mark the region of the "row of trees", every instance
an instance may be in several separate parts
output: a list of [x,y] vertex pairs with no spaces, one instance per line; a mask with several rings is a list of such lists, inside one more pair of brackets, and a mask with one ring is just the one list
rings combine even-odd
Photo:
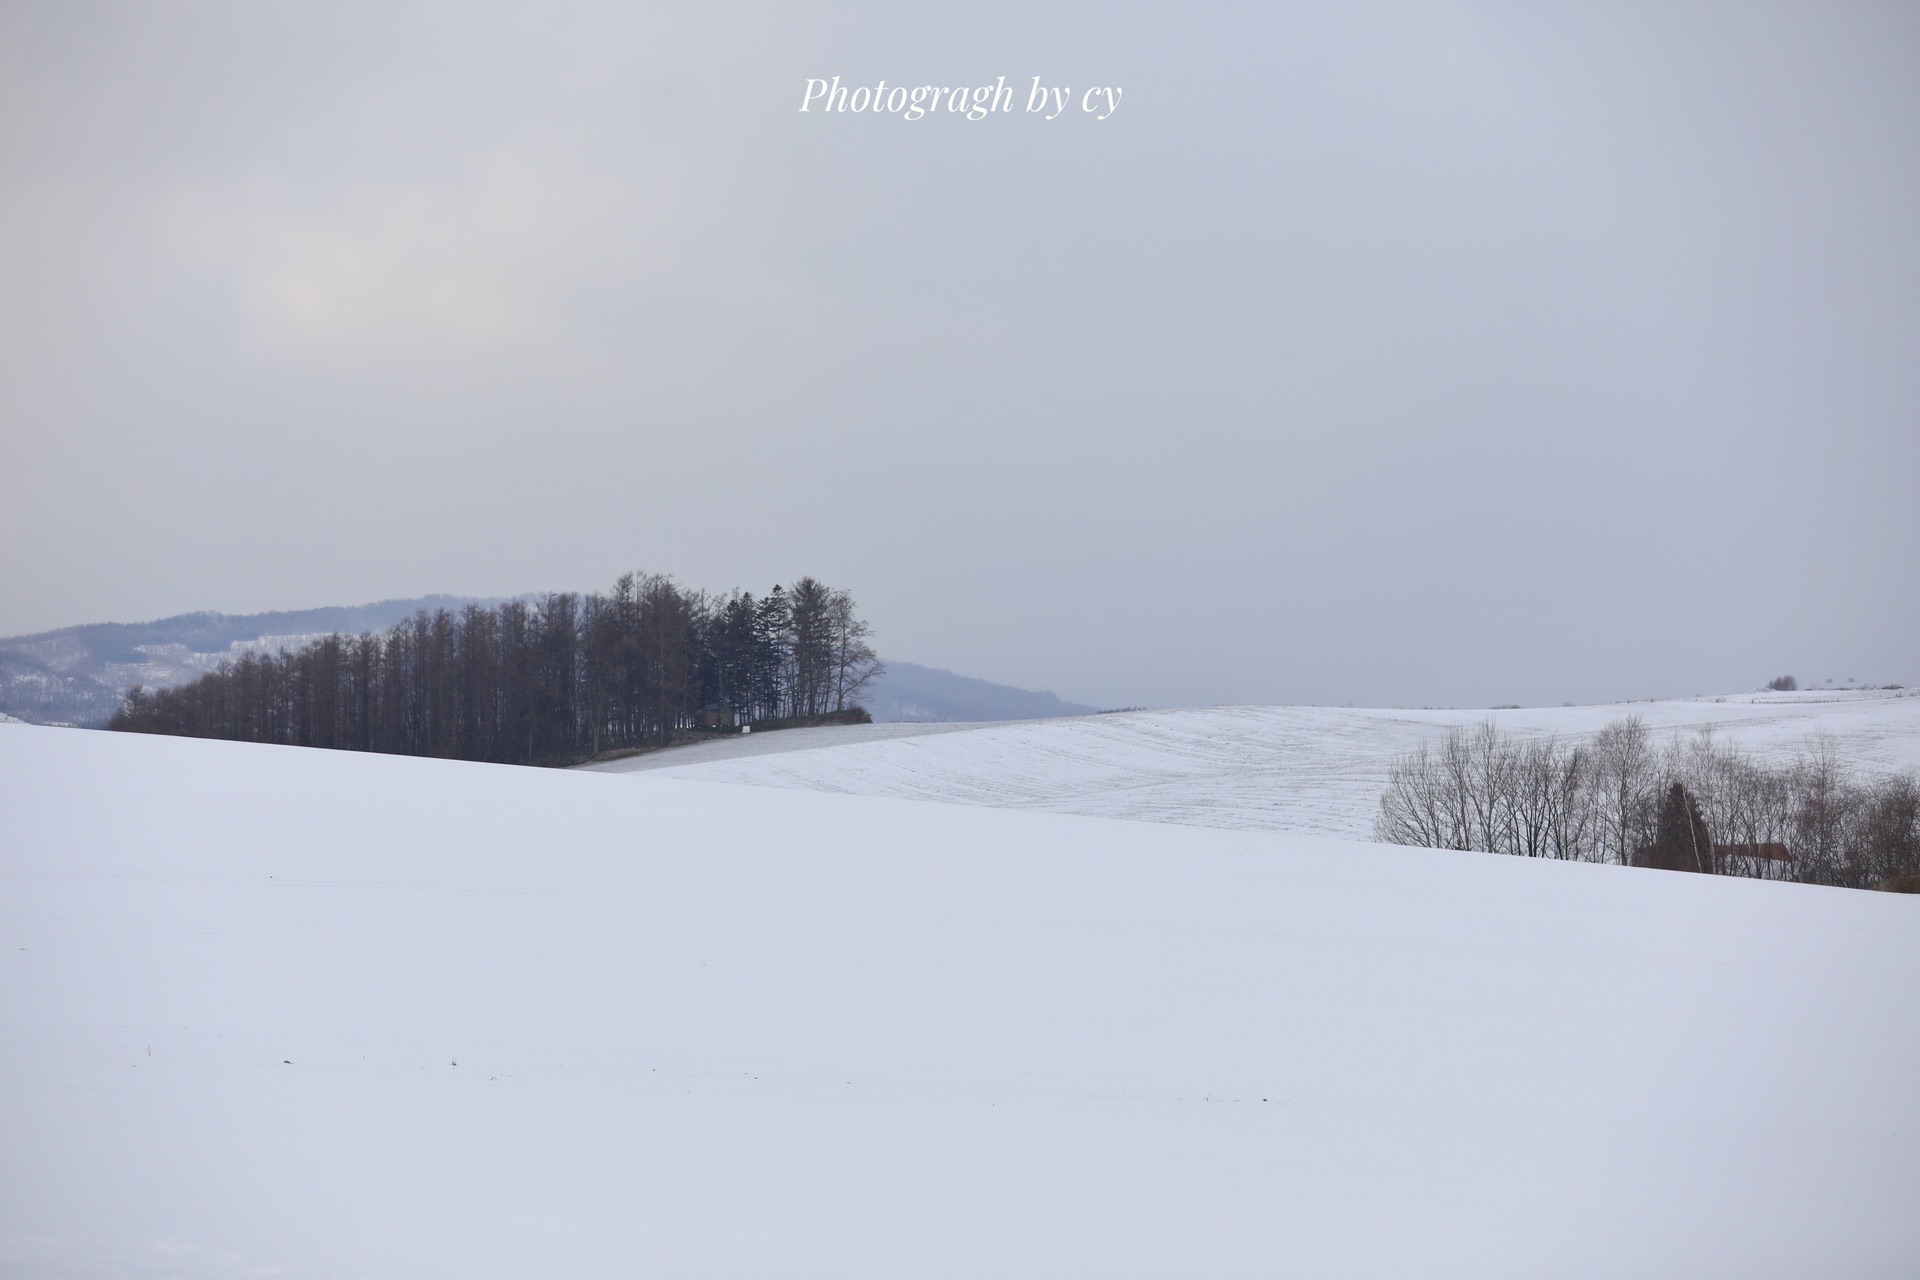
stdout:
[[1505,735],[1490,723],[1453,729],[1441,743],[1426,743],[1393,761],[1375,825],[1376,837],[1390,843],[1701,871],[1866,888],[1920,874],[1920,779],[1911,773],[1864,779],[1846,768],[1831,740],[1817,737],[1790,763],[1770,765],[1712,737],[1711,731],[1658,743],[1637,716],[1612,722],[1590,741]]
[[697,724],[746,724],[848,711],[882,670],[851,596],[808,577],[759,598],[738,592],[722,597],[683,589],[666,576],[628,574],[608,594],[550,594],[541,599],[421,614],[383,633],[327,636],[293,650],[244,655],[192,684],[155,691],[133,689],[109,729],[533,765],[571,760],[613,749],[663,744]]

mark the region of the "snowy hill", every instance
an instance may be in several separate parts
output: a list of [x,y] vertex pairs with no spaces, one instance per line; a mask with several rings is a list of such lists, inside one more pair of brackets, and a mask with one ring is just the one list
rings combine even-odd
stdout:
[[871,740],[827,730],[805,740],[771,735],[753,747],[718,744],[702,755],[665,752],[597,767],[609,771],[661,771],[678,778],[1233,828],[1295,831],[1367,839],[1392,757],[1452,726],[1489,718],[1506,730],[1531,734],[1590,735],[1618,716],[1637,715],[1656,731],[1691,735],[1706,729],[1751,751],[1778,759],[1804,749],[1811,735],[1826,734],[1843,756],[1873,771],[1920,767],[1920,690],[1886,691],[1775,693],[1575,707],[1478,711],[1295,707],[1236,707],[1118,714],[984,727],[967,731]]
[[[626,777],[12,726],[0,733],[0,1275],[27,1277],[811,1276],[1898,1277],[1920,1261],[1920,1127],[1917,903],[1887,895],[1222,830],[692,781],[671,772]],[[972,743],[1044,750],[1004,727],[757,758],[770,762]]]

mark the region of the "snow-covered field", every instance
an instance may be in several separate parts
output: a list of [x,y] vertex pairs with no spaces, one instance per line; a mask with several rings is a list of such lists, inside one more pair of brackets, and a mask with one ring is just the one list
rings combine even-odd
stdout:
[[578,767],[593,772],[644,772],[710,762],[739,760],[759,756],[955,732],[971,732],[997,722],[897,722],[820,726],[757,733],[727,734],[662,750],[653,750],[601,763]]
[[[622,777],[11,726],[0,733],[0,1268],[9,1277],[1039,1276],[1584,1277],[1908,1277],[1920,1270],[1920,1002],[1920,902],[1893,895],[1377,846],[1295,833],[1216,829],[707,782],[676,770]],[[1021,771],[1099,781],[1098,743],[1125,718],[1079,721],[1059,752],[1015,726],[700,765],[713,774],[818,758],[1001,743]],[[1212,712],[1253,745],[1322,713],[1384,742],[1451,718],[1352,713]],[[1144,717],[1160,755],[1213,778],[1191,716]],[[1314,753],[1285,744],[1257,748],[1266,768]]]
[[1226,828],[1295,831],[1367,839],[1393,756],[1453,726],[1490,718],[1507,731],[1589,736],[1614,719],[1635,714],[1662,734],[1694,735],[1704,728],[1755,753],[1780,760],[1804,749],[1813,733],[1827,734],[1841,754],[1870,771],[1920,768],[1920,690],[1845,693],[1749,694],[1730,697],[1483,712],[1283,707],[1237,707],[1115,714],[986,726],[872,726],[878,729],[962,729],[966,731],[863,742],[850,730],[815,730],[809,740],[764,734],[753,756],[724,757],[731,742],[665,752],[595,767],[607,771],[662,771],[675,778],[960,803]]

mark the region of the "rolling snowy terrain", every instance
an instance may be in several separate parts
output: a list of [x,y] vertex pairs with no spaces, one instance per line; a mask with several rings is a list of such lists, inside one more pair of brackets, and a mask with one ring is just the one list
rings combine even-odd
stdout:
[[927,736],[862,737],[861,728],[818,730],[804,740],[771,733],[752,743],[721,742],[589,767],[610,772],[662,771],[674,778],[950,802],[1224,828],[1296,831],[1367,840],[1392,757],[1455,726],[1491,719],[1503,729],[1526,734],[1592,735],[1611,720],[1633,714],[1663,735],[1694,735],[1705,729],[1758,755],[1781,760],[1805,749],[1813,735],[1825,734],[1844,757],[1873,772],[1920,768],[1920,690],[1776,693],[1573,707],[1481,711],[1298,707],[1235,707],[1117,714],[997,725]]
[[[1293,833],[1224,830],[697,781],[694,768],[625,777],[7,725],[0,738],[0,1275],[15,1277],[819,1276],[1906,1277],[1920,1264],[1920,1126],[1919,903],[1894,895],[1391,847]],[[1196,746],[1209,716],[1269,769],[1314,741],[1400,741],[1451,717],[1274,711],[1197,713],[1079,721],[1049,741],[1018,725],[708,763],[709,773],[968,748],[991,798],[1032,804],[1184,760],[1192,778],[1257,817],[1252,786]],[[1865,742],[1915,707],[1891,699],[1855,714]],[[859,785],[936,776],[874,768]]]

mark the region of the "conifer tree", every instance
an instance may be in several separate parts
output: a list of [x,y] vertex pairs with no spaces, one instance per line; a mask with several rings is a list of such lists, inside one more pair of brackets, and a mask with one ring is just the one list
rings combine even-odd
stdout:
[[1692,796],[1680,782],[1673,782],[1663,799],[1657,817],[1655,842],[1648,851],[1647,865],[1658,868],[1711,874],[1715,869],[1714,848],[1710,832]]

